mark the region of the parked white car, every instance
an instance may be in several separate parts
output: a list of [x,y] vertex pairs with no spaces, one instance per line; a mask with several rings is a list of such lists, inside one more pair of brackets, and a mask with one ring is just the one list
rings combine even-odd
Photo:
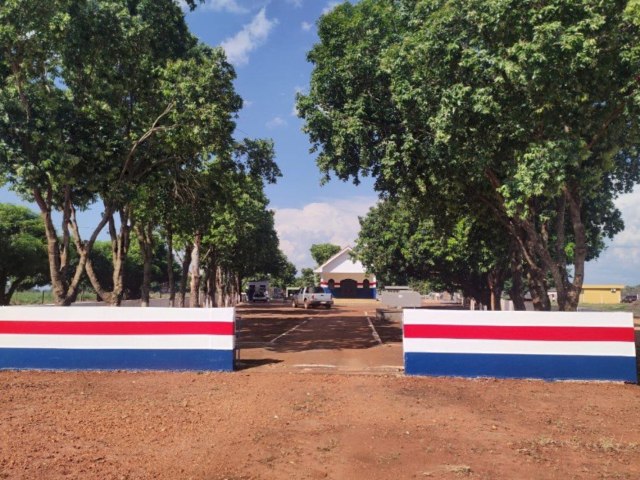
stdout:
[[306,309],[315,306],[323,306],[328,309],[332,307],[333,303],[333,297],[331,293],[325,293],[322,287],[302,287],[297,293],[293,295],[292,303],[292,307],[302,306]]

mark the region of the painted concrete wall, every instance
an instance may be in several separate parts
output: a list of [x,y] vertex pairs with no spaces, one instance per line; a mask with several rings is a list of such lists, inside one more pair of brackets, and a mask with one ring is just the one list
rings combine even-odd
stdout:
[[414,310],[403,310],[404,331],[403,342],[406,374],[413,375],[518,378],[534,378],[552,380],[599,380],[637,382],[636,352],[632,313],[571,312],[517,312]]
[[0,307],[0,369],[91,370],[233,370],[235,333],[234,328],[235,312],[233,308],[210,309],[75,307]]

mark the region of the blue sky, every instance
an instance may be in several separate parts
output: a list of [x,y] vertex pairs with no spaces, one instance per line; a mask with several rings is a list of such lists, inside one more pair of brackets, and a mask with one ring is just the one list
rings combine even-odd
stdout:
[[283,250],[298,269],[314,266],[308,250],[312,243],[332,242],[344,246],[353,243],[359,227],[357,217],[363,216],[376,200],[371,181],[367,179],[359,186],[335,180],[320,187],[320,175],[306,135],[301,132],[302,122],[295,115],[295,94],[307,91],[312,67],[306,60],[306,54],[317,40],[315,23],[322,14],[340,2],[319,0],[207,0],[206,4],[186,14],[187,21],[193,33],[208,45],[222,45],[237,71],[236,89],[245,101],[245,105],[238,118],[236,136],[258,138],[271,137],[275,143],[277,162],[284,174],[277,184],[266,187],[266,192],[276,213],[276,223]]
[[[306,60],[306,54],[317,40],[315,23],[321,15],[340,2],[325,0],[208,0],[193,12],[185,11],[189,27],[206,45],[223,45],[237,72],[236,89],[246,103],[237,120],[237,137],[272,138],[275,142],[276,160],[284,175],[277,184],[267,187],[266,191],[276,215],[276,225],[283,250],[298,269],[314,266],[308,250],[312,243],[332,242],[344,246],[353,243],[359,229],[358,216],[363,216],[376,200],[371,181],[366,178],[359,187],[336,180],[320,187],[320,174],[315,164],[315,155],[309,153],[310,144],[306,135],[301,131],[302,123],[294,114],[295,92],[307,90],[312,67]],[[586,283],[607,283],[640,284],[640,193],[640,188],[635,193],[621,197],[617,202],[628,228],[614,240],[598,261],[587,264]],[[97,222],[97,213],[88,212],[78,218],[86,232]],[[19,201],[12,193],[3,188],[0,192],[0,201]]]

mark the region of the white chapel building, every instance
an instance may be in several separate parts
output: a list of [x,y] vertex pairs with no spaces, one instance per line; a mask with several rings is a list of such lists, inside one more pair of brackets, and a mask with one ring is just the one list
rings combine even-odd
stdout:
[[320,275],[320,284],[327,293],[331,293],[337,298],[349,298],[376,299],[376,278],[374,274],[367,273],[366,270],[360,261],[353,260],[350,255],[352,248],[347,246],[320,266],[313,271]]

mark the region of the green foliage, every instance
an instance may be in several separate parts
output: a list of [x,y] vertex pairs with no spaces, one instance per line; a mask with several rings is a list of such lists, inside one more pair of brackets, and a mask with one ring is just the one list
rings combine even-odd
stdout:
[[436,215],[430,215],[419,203],[407,201],[397,202],[383,201],[371,209],[365,217],[360,219],[361,227],[355,250],[359,258],[368,269],[375,272],[383,285],[422,285],[421,289],[454,291],[461,290],[466,295],[484,303],[489,290],[489,275],[500,275],[508,269],[509,256],[506,246],[497,239],[491,237],[491,228],[495,226],[485,224],[470,216],[462,217],[450,222]]
[[0,288],[0,304],[6,305],[10,303],[12,294],[18,289],[28,289],[38,285],[44,285],[48,283],[47,275],[48,269],[46,246],[46,240],[41,221],[38,216],[27,208],[9,204],[0,204]]
[[321,244],[313,244],[310,248],[310,252],[312,257],[316,262],[318,266],[322,265],[328,260],[342,250],[340,246],[328,243]]
[[[50,250],[51,279],[57,303],[67,303],[75,296],[76,280],[81,278],[84,257],[99,264],[101,289],[118,304],[121,274],[115,268],[129,255],[130,235],[135,228],[146,252],[153,242],[149,233],[159,226],[177,233],[177,244],[184,244],[198,232],[221,246],[215,253],[220,265],[238,265],[239,274],[286,269],[277,246],[272,217],[260,190],[253,205],[251,198],[265,182],[273,183],[281,174],[274,161],[273,142],[265,139],[234,140],[235,118],[243,103],[234,88],[235,71],[227,61],[223,50],[200,44],[187,28],[182,10],[175,0],[109,0],[78,2],[67,0],[9,0],[0,6],[0,175],[28,200],[36,200],[42,212],[49,241],[59,244]],[[74,213],[99,200],[104,205],[103,220],[88,240],[80,238]],[[93,242],[106,222],[114,247],[109,255],[102,251],[90,256]],[[79,250],[75,276],[70,273],[69,257],[71,235]],[[63,213],[62,234],[58,236],[49,214],[57,209]],[[114,279],[106,275],[105,258],[113,264]],[[118,215],[120,230],[116,232],[114,215]],[[260,249],[248,249],[250,243],[260,244]],[[200,2],[189,0],[191,10]],[[255,187],[245,176],[254,176]],[[127,275],[135,271],[126,266]]]
[[312,268],[303,268],[301,271],[301,275],[295,279],[295,286],[301,287],[314,286],[318,284],[318,277],[314,272]]
[[[125,271],[124,280],[124,298],[129,299],[140,299],[143,274],[143,257],[137,242],[132,244],[124,266]],[[108,289],[113,289],[112,247],[109,241],[97,241],[91,255],[92,264],[95,272],[103,286]],[[166,246],[160,242],[155,242],[152,259],[151,288],[155,291],[159,291],[162,285],[167,283],[167,259]],[[172,266],[176,276],[179,275],[179,267],[175,262]],[[87,290],[91,290],[91,285],[87,283],[83,286]]]
[[297,270],[294,264],[287,260],[286,256],[281,251],[280,253],[279,264],[275,274],[271,278],[273,286],[283,289],[283,290],[295,284],[296,278]]
[[[374,175],[376,189],[385,195],[410,197],[461,219],[483,205],[481,221],[487,219],[502,227],[490,232],[520,250],[529,271],[542,287],[549,274],[562,296],[572,294],[569,307],[576,307],[586,259],[598,257],[606,237],[612,237],[624,227],[613,201],[618,194],[630,191],[640,178],[640,84],[637,77],[640,70],[640,24],[635,15],[638,3],[556,0],[550,2],[483,0],[363,0],[356,5],[344,4],[319,20],[319,41],[307,56],[314,66],[309,94],[298,96],[298,110],[318,156],[317,163],[323,173],[358,182],[361,175]],[[573,263],[573,279],[570,274],[568,263]]]

